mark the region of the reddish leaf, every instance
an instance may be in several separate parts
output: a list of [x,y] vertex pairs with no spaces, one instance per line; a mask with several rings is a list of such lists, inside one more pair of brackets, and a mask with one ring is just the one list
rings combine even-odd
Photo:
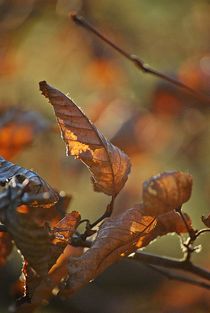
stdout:
[[78,225],[80,221],[81,217],[78,211],[73,211],[70,213],[66,214],[66,216],[61,220],[57,223],[53,229],[53,233],[54,233],[56,238],[62,240],[69,241],[75,231],[75,229]]
[[116,196],[123,187],[130,171],[130,162],[126,154],[109,142],[96,128],[88,119],[78,106],[72,102],[73,101],[58,90],[50,86],[44,81],[40,83],[40,88],[45,97],[47,97],[54,108],[57,119],[61,130],[62,136],[65,142],[68,154],[78,158],[86,164],[91,173],[94,185],[95,191],[101,191],[109,195]]
[[192,187],[192,176],[187,173],[176,171],[172,172],[168,172],[162,173],[156,176],[151,177],[150,179],[144,182],[143,191],[143,201],[144,211],[146,215],[150,215],[157,216],[177,208],[181,207],[184,202],[188,201],[191,195]]

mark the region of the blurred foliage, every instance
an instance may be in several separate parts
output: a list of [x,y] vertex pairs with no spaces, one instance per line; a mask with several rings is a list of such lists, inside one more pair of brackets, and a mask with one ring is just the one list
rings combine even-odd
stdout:
[[[209,40],[210,24],[210,1],[204,0],[193,1],[187,0],[173,2],[164,0],[150,1],[122,1],[36,0],[19,1],[15,0],[0,0],[0,107],[9,109],[14,106],[22,110],[36,111],[49,121],[49,125],[55,123],[51,108],[41,96],[38,87],[38,82],[44,79],[64,92],[70,94],[105,135],[112,139],[114,143],[126,151],[130,157],[133,165],[131,174],[124,190],[117,201],[116,213],[126,207],[130,207],[140,200],[141,184],[147,177],[169,169],[185,170],[191,173],[194,178],[193,194],[190,202],[184,207],[194,219],[195,228],[201,226],[200,216],[208,212],[210,205],[210,154],[208,141],[210,132],[210,108],[178,89],[152,77],[138,72],[133,66],[97,39],[72,23],[68,16],[69,11],[78,10],[112,39],[127,50],[136,54],[152,66],[177,78],[205,94],[210,96],[210,44]],[[195,287],[166,282],[157,274],[140,266],[125,262],[114,266],[66,303],[56,302],[42,312],[88,312],[161,312],[209,312],[208,292]],[[56,126],[52,126],[46,131],[38,134],[34,132],[32,143],[25,148],[11,156],[13,161],[25,167],[33,168],[52,185],[73,195],[71,209],[79,210],[83,218],[93,219],[100,215],[108,202],[108,198],[104,195],[93,192],[86,169],[78,162],[65,157],[65,149]],[[15,283],[18,277],[17,257],[16,252],[4,268],[0,268],[0,309],[2,313],[6,312],[10,297],[18,293],[18,288],[9,289],[11,282]],[[147,250],[156,253],[180,257],[179,240],[174,236],[168,236],[149,246]],[[209,254],[205,236],[203,252],[193,258],[199,262],[208,264]],[[4,143],[1,124],[0,129],[1,148]],[[3,110],[1,110],[0,124],[2,123]]]

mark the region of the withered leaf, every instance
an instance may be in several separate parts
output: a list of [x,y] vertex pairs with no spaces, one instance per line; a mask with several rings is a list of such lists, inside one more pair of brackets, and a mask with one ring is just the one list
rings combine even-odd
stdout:
[[[189,232],[182,218],[178,212],[174,211],[170,211],[166,213],[158,216],[157,219],[157,224],[155,230],[156,234],[159,236],[165,235],[169,233],[173,233],[174,232],[178,234],[185,233]],[[189,229],[192,229],[192,222],[188,214],[187,213],[183,213],[183,215],[187,224]]]
[[40,89],[45,97],[48,98],[54,109],[61,131],[62,137],[66,145],[67,154],[79,159],[88,167],[91,173],[95,190],[98,191],[103,192],[108,195],[116,196],[123,187],[128,177],[130,170],[130,162],[128,156],[118,148],[111,144],[97,129],[81,110],[73,101],[58,90],[50,86],[43,80],[40,84]]
[[6,212],[4,221],[7,228],[8,232],[11,236],[17,247],[20,251],[24,258],[28,263],[35,271],[41,277],[47,274],[51,264],[50,256],[52,247],[48,230],[44,227],[38,225],[31,219],[29,214],[20,213],[10,207]]
[[144,211],[146,215],[158,216],[159,215],[180,207],[181,207],[184,202],[188,201],[191,195],[192,187],[192,177],[190,174],[178,171],[172,171],[170,172],[165,172],[158,175],[152,177],[148,180],[144,182],[143,189],[143,201]]
[[121,215],[116,217],[106,219],[104,223],[100,227],[97,236],[91,248],[78,258],[72,257],[69,260],[68,268],[70,277],[67,293],[68,295],[74,292],[104,271],[107,267],[116,262],[121,258],[128,255],[144,245],[144,240],[150,233],[157,223],[153,216],[143,216],[139,209],[133,208],[128,210]]
[[6,232],[0,232],[0,266],[3,266],[5,263],[7,258],[10,254],[12,250],[13,246],[12,241],[12,237]]
[[202,215],[201,219],[205,226],[210,228],[210,213],[207,217],[203,216]]
[[49,129],[49,122],[43,118],[39,113],[26,111],[16,107],[12,107],[12,108],[4,110],[0,114],[0,155],[7,159],[9,159],[13,157],[26,146],[32,143],[36,135],[48,129]]
[[15,176],[17,177],[20,182],[24,180],[24,179],[28,179],[28,184],[25,190],[29,195],[37,195],[41,194],[46,193],[47,196],[42,198],[41,197],[39,201],[32,200],[31,201],[29,196],[29,199],[28,204],[35,205],[33,206],[40,205],[52,205],[56,202],[58,201],[58,195],[56,191],[45,181],[37,174],[33,171],[29,170],[5,160],[3,157],[0,157],[0,185],[4,184]]
[[58,201],[54,204],[50,206],[44,206],[23,205],[17,208],[18,212],[19,211],[27,210],[30,211],[30,215],[40,226],[45,224],[46,222],[52,227],[54,227],[65,215],[71,201],[72,197],[72,196],[66,193],[62,191],[58,193]]
[[55,236],[55,238],[62,240],[69,241],[75,231],[75,229],[78,225],[80,221],[81,217],[79,213],[80,212],[74,211],[71,212],[66,214],[66,216],[55,225],[52,230]]

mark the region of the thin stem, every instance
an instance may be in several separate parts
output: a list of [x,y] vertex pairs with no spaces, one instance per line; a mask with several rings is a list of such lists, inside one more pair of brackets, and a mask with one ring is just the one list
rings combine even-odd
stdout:
[[206,279],[210,281],[210,272],[207,270],[193,264],[189,261],[182,260],[171,258],[170,258],[163,256],[159,256],[138,251],[136,253],[130,256],[129,255],[129,259],[148,264],[159,266],[166,268],[171,268],[185,271],[198,276],[204,279]]
[[177,207],[176,212],[178,212],[182,219],[184,223],[190,238],[192,242],[196,239],[196,231],[189,227],[188,223],[187,222],[186,218],[183,213],[181,209],[181,208],[182,207],[178,208]]
[[210,228],[207,228],[199,230],[196,234],[196,238],[197,238],[202,234],[208,232],[210,232]]
[[114,206],[115,197],[112,197],[112,199],[110,203],[108,204],[105,212],[101,217],[91,224],[90,223],[90,227],[91,229],[101,222],[103,219],[111,216]]
[[116,196],[113,196],[111,202],[107,205],[106,210],[103,215],[99,217],[96,221],[91,224],[89,221],[90,220],[82,220],[85,221],[87,223],[85,232],[81,236],[81,237],[84,242],[87,237],[92,235],[93,233],[92,231],[95,226],[96,226],[106,218],[111,216],[114,207],[114,203]]
[[135,55],[134,54],[130,54],[116,44],[111,41],[100,32],[88,22],[86,21],[84,17],[76,15],[77,14],[71,14],[71,17],[74,22],[80,26],[84,27],[87,30],[91,32],[118,52],[134,64],[140,70],[145,73],[147,73],[159,78],[160,78],[174,85],[187,91],[200,101],[204,102],[205,103],[210,104],[210,99],[206,96],[201,93],[196,91],[192,88],[188,86],[180,81],[173,78],[156,70],[152,68],[148,65],[144,63],[144,61],[139,58]]
[[210,289],[210,284],[207,283],[203,281],[193,279],[189,277],[180,275],[179,274],[170,272],[171,271],[164,270],[152,265],[147,265],[147,267],[151,268],[155,271],[162,275],[171,280],[175,280],[179,281],[193,285],[207,289]]

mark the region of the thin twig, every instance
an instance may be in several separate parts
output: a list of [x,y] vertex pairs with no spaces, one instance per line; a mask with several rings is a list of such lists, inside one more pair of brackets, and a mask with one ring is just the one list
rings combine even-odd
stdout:
[[166,268],[171,268],[185,271],[200,277],[204,279],[206,279],[210,281],[210,271],[207,270],[196,265],[195,265],[189,261],[182,260],[171,258],[170,258],[163,256],[159,256],[138,251],[136,253],[130,256],[129,257],[130,260],[133,260],[148,264],[159,266]]
[[173,273],[169,271],[161,269],[155,266],[148,264],[147,267],[151,268],[162,275],[171,280],[174,280],[183,282],[188,284],[197,286],[202,288],[209,289],[210,289],[210,284],[209,284],[205,282],[200,280],[196,280],[189,277],[180,275],[176,273]]
[[148,65],[144,63],[144,61],[139,58],[135,55],[134,54],[130,54],[120,47],[114,43],[112,42],[94,27],[81,16],[79,16],[74,13],[75,14],[71,14],[71,17],[74,22],[80,26],[84,27],[87,30],[91,32],[121,54],[122,55],[134,64],[140,70],[145,73],[147,73],[164,80],[176,86],[185,90],[199,100],[205,103],[210,104],[210,99],[206,96],[190,87],[180,81],[173,78],[156,70],[152,68]]
[[210,228],[206,228],[199,230],[196,234],[196,238],[197,238],[202,234],[207,233],[205,232],[210,232]]
[[85,232],[81,236],[82,239],[84,240],[88,237],[92,235],[93,233],[91,232],[95,226],[96,226],[106,218],[111,216],[114,207],[114,203],[116,196],[113,196],[110,203],[107,205],[106,210],[103,215],[99,217],[96,221],[91,224],[88,220],[83,220],[87,223]]
[[182,207],[176,209],[177,214],[178,212],[179,214],[182,219],[187,231],[192,242],[196,239],[196,231],[189,227],[188,223],[187,222],[186,218],[181,209],[181,208]]

